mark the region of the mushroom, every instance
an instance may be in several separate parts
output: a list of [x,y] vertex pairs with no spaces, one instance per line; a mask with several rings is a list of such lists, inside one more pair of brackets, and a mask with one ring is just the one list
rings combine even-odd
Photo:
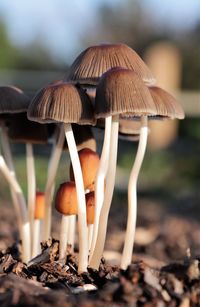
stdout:
[[74,138],[71,123],[77,123],[81,125],[90,124],[94,124],[93,110],[89,98],[81,88],[68,82],[69,83],[62,83],[55,85],[48,86],[39,92],[32,101],[28,110],[28,115],[29,119],[41,122],[55,122],[64,123],[63,128],[64,129],[74,172],[77,192],[78,210],[78,222],[79,244],[79,261],[78,272],[81,273],[87,270],[88,259],[88,248],[86,216],[86,210],[84,188],[80,163]]
[[95,204],[95,198],[94,191],[93,191],[86,194],[86,206],[87,216],[88,234],[88,250],[90,251],[91,246],[92,242],[93,228],[94,222]]
[[[155,83],[155,79],[149,69],[136,52],[125,44],[99,44],[101,45],[92,46],[83,51],[75,60],[69,69],[66,79],[71,81],[80,83],[82,87],[86,88],[89,95],[94,101],[96,87],[102,74],[111,68],[118,67],[126,68],[134,71],[146,82],[151,85]],[[104,193],[104,183],[106,175],[108,171],[108,161],[110,146],[109,148],[111,132],[111,116],[106,116],[105,121],[105,129],[104,140],[101,154],[100,163],[97,176],[95,188],[95,216],[94,231],[91,250],[91,255],[93,251],[96,243],[100,211],[103,203]],[[113,131],[115,125],[118,131],[118,124],[113,124]]]
[[[145,131],[143,138],[145,144],[145,135],[148,134],[148,129],[146,123],[147,116],[156,114],[156,109],[148,89],[142,80],[134,71],[121,68],[113,68],[105,73],[101,78],[98,85],[97,90],[95,104],[95,110],[96,118],[108,117],[112,119],[112,124],[110,142],[109,164],[107,177],[106,178],[106,186],[104,200],[100,215],[98,231],[96,243],[94,251],[91,255],[89,264],[93,268],[98,269],[104,246],[106,235],[108,216],[113,194],[114,187],[116,166],[118,138],[119,116],[123,118],[138,117],[142,117],[142,127],[141,131]],[[136,204],[131,203],[136,211]],[[133,216],[134,219],[137,218]]]
[[67,249],[68,235],[70,224],[69,226],[69,221],[68,217],[72,215],[76,216],[78,211],[77,207],[77,195],[75,182],[71,181],[70,182],[66,182],[61,184],[56,194],[55,203],[55,207],[58,212],[62,214],[61,227],[60,233],[59,254],[59,259],[61,260],[65,258]]
[[11,114],[14,114],[27,111],[28,106],[29,102],[29,98],[19,89],[15,87],[11,86],[0,86],[0,119],[1,135],[2,147],[4,152],[5,160],[1,154],[0,156],[1,162],[0,168],[3,174],[8,181],[11,188],[11,194],[18,221],[20,234],[22,241],[22,259],[24,262],[28,262],[30,258],[30,226],[28,220],[26,204],[24,196],[21,188],[17,180],[9,141],[7,132],[7,128],[6,123]]
[[[136,219],[133,224],[133,218],[131,218],[131,215],[136,217],[136,212],[132,211],[134,203],[137,203],[137,198],[136,189],[137,181],[139,173],[143,159],[146,147],[147,137],[147,132],[145,126],[145,122],[146,120],[143,116],[144,126],[141,121],[141,129],[139,143],[137,152],[135,160],[130,176],[128,188],[128,192],[129,212],[132,212],[132,214],[128,216],[124,246],[122,254],[121,265],[121,269],[126,269],[131,262],[135,231],[135,227]],[[166,119],[164,118],[172,119],[176,118],[180,119],[184,119],[184,112],[181,106],[174,97],[159,87],[154,86],[148,88],[151,95],[156,108],[156,112],[155,116],[149,117],[149,119]]]
[[26,147],[26,154],[27,176],[27,183],[28,191],[27,195],[28,203],[28,213],[31,229],[31,239],[33,236],[33,228],[35,207],[36,199],[35,201],[36,191],[36,183],[35,166],[33,148],[33,144],[47,144],[48,140],[48,130],[46,125],[42,125],[38,123],[28,120],[26,113],[20,113],[10,117],[9,122],[8,134],[9,138],[15,142],[20,143],[24,143]]
[[32,253],[32,257],[33,257],[37,256],[40,252],[40,247],[39,245],[41,237],[41,222],[44,218],[45,214],[45,194],[42,192],[37,191],[36,193],[35,202],[34,223],[33,221],[33,238]]
[[[78,153],[81,167],[83,178],[85,193],[92,191],[94,191],[94,187],[97,173],[99,165],[99,155],[94,151],[88,148],[82,148]],[[74,175],[72,167],[72,164],[70,167],[70,180],[74,180]]]

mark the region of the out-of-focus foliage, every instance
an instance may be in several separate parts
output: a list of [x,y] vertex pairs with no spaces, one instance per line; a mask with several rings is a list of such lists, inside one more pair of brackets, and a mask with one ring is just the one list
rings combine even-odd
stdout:
[[34,44],[22,49],[16,48],[8,38],[4,24],[0,23],[0,69],[22,69],[45,70],[58,69],[58,67],[50,56],[48,51],[42,46],[36,42]]

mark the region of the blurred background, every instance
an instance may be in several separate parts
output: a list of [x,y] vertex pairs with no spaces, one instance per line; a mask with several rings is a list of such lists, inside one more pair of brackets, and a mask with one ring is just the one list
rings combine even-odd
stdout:
[[[183,106],[186,113],[186,119],[180,122],[150,123],[151,130],[148,147],[138,184],[139,217],[138,222],[138,241],[134,250],[141,252],[148,251],[152,256],[158,250],[157,258],[164,259],[181,257],[189,245],[196,252],[200,252],[200,231],[199,227],[200,215],[200,79],[200,0],[170,0],[166,1],[152,0],[76,0],[72,1],[58,0],[29,1],[21,0],[16,1],[6,0],[0,0],[0,85],[14,85],[20,87],[31,96],[40,88],[50,82],[63,78],[72,62],[81,51],[89,46],[102,42],[125,43],[138,52],[140,56],[144,59],[156,76],[159,85],[174,94]],[[129,175],[137,147],[137,143],[120,140],[119,145],[118,167],[115,192],[109,225],[110,235],[107,244],[108,248],[117,251],[121,250],[126,222],[127,192],[127,187]],[[34,147],[36,158],[37,185],[40,190],[44,189],[47,165],[51,147],[36,146]],[[23,145],[12,144],[17,174],[24,191],[26,194],[26,177],[25,150]],[[10,202],[9,190],[2,177],[0,177],[1,225],[5,225],[9,219],[7,215],[11,207]],[[63,154],[57,178],[57,183],[68,179],[68,172],[69,160],[67,154]],[[141,243],[139,230],[149,232],[154,238],[146,243]],[[10,230],[2,227],[1,237],[10,239]],[[98,150],[101,150],[101,137],[98,137]],[[13,224],[14,212],[9,223]],[[118,234],[118,243],[114,240]],[[163,247],[161,239],[165,240]],[[142,238],[146,236],[144,232]]]

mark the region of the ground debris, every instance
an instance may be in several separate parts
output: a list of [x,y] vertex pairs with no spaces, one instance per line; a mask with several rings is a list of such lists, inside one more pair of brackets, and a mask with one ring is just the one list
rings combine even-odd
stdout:
[[106,304],[114,306],[155,306],[162,307],[166,306],[173,307],[177,306],[184,307],[200,305],[200,262],[198,257],[188,257],[182,261],[173,263],[160,267],[160,262],[157,268],[151,266],[143,261],[135,261],[125,270],[120,270],[119,267],[108,265],[104,259],[102,259],[99,271],[88,268],[88,272],[79,275],[77,269],[77,254],[69,255],[63,261],[59,261],[58,252],[59,248],[58,241],[50,240],[48,242],[44,242],[42,248],[42,253],[38,256],[31,260],[28,266],[24,264],[10,254],[0,253],[0,306],[22,305],[35,306],[95,306],[105,306]]

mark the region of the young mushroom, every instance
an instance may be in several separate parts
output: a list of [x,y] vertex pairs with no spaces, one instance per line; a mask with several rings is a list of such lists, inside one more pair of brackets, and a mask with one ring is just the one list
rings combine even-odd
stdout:
[[52,85],[42,89],[35,97],[32,101],[29,108],[28,113],[29,118],[32,120],[38,121],[42,123],[51,122],[63,123],[62,129],[64,129],[74,173],[77,192],[78,212],[78,222],[79,244],[79,259],[78,272],[81,273],[87,271],[88,257],[88,243],[87,234],[86,211],[84,187],[80,163],[77,151],[77,149],[71,125],[73,123],[77,123],[81,125],[95,124],[92,106],[90,101],[84,90],[77,86],[68,82],[64,82],[56,85]]
[[[114,187],[116,167],[118,138],[119,116],[123,118],[130,117],[142,118],[142,127],[145,132],[144,135],[148,134],[148,129],[146,123],[146,119],[148,115],[153,115],[156,113],[156,109],[148,89],[140,77],[133,71],[121,68],[113,68],[105,73],[101,78],[98,85],[95,103],[95,110],[96,118],[106,117],[110,117],[112,121],[112,125],[110,141],[109,165],[108,172],[106,179],[106,186],[104,200],[100,215],[98,233],[95,248],[93,253],[90,257],[90,266],[93,268],[98,269],[103,252],[106,235],[107,223]],[[132,210],[129,214],[135,219],[136,203],[131,204]]]
[[45,214],[45,194],[42,192],[37,191],[36,193],[35,202],[34,223],[33,221],[33,238],[32,257],[33,257],[37,256],[40,252],[41,231],[41,222],[44,218]]
[[61,227],[60,233],[59,254],[59,259],[61,260],[65,258],[67,250],[68,235],[70,224],[69,226],[69,221],[68,217],[72,215],[76,216],[78,211],[77,200],[77,195],[75,182],[71,181],[70,182],[66,182],[61,184],[56,194],[55,203],[55,207],[58,212],[62,214]]
[[[78,152],[81,168],[83,177],[84,187],[86,193],[92,191],[94,191],[95,182],[97,173],[99,166],[99,158],[98,154],[94,151],[88,148],[83,148]],[[72,164],[70,167],[70,180],[74,180],[74,175],[72,167]]]
[[[103,44],[92,46],[83,51],[75,60],[69,69],[66,79],[71,81],[80,83],[83,88],[85,88],[90,96],[94,100],[97,85],[102,74],[114,67],[120,67],[129,69],[134,71],[146,82],[151,85],[155,83],[155,79],[146,65],[135,51],[126,45],[121,43],[119,44]],[[94,231],[91,250],[91,256],[95,247],[97,235],[100,213],[104,198],[104,184],[108,169],[108,165],[110,146],[111,128],[112,116],[105,116],[105,129],[104,140],[101,154],[100,163],[96,180],[95,189],[95,216]],[[113,129],[117,130],[115,134],[118,134],[118,123],[114,124],[114,117],[113,119]]]

